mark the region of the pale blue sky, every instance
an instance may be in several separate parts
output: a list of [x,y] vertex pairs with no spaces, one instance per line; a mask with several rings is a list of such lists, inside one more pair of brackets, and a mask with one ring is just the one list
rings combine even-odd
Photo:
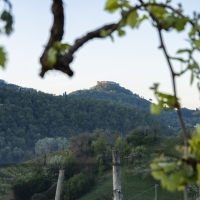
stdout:
[[[122,86],[147,99],[153,98],[153,92],[148,88],[156,82],[160,82],[162,91],[171,92],[172,87],[168,67],[162,52],[158,48],[159,44],[158,40],[157,33],[151,26],[149,22],[145,22],[138,30],[132,30],[127,28],[127,35],[122,38],[115,37],[115,43],[111,42],[110,39],[97,39],[92,41],[85,45],[76,53],[76,57],[71,66],[75,72],[75,76],[71,78],[59,72],[52,71],[46,74],[45,78],[41,79],[38,74],[40,69],[39,58],[48,39],[52,21],[52,16],[50,10],[52,0],[13,0],[13,13],[15,17],[14,33],[8,38],[1,35],[1,43],[5,46],[9,56],[9,60],[6,70],[0,70],[0,79],[4,79],[5,81],[27,87],[31,87],[46,92],[56,94],[61,94],[65,91],[68,93],[80,89],[87,89],[96,84],[96,81],[108,80],[117,82]],[[76,38],[82,36],[87,32],[110,22],[116,22],[119,17],[119,14],[112,15],[104,11],[105,0],[65,0],[65,12],[66,16],[65,35],[63,41],[72,44]],[[178,93],[184,107],[193,108],[199,107],[199,94],[196,88],[196,83],[191,88],[189,85],[189,74],[185,74],[178,82]],[[164,39],[170,53],[175,53],[177,48],[188,46],[184,40],[186,33],[179,34],[172,32]],[[200,0],[182,0],[183,5],[186,9],[186,13],[191,14],[192,10],[200,9]],[[180,2],[176,0],[175,3]]]

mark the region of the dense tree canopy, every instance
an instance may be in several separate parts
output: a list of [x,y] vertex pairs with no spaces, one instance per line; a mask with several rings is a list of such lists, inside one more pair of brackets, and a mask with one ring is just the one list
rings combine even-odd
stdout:
[[161,121],[157,116],[153,116],[146,110],[140,110],[120,104],[116,102],[108,101],[102,101],[97,99],[87,98],[76,98],[71,95],[55,96],[47,94],[31,89],[22,88],[18,86],[7,84],[4,81],[0,87],[0,138],[0,158],[1,162],[16,162],[53,151],[64,148],[68,142],[66,138],[77,135],[81,133],[88,132],[92,133],[96,128],[107,130],[107,132],[112,134],[117,131],[124,135],[128,134],[131,130],[141,126],[157,127],[160,135],[166,136],[173,135],[174,131]]

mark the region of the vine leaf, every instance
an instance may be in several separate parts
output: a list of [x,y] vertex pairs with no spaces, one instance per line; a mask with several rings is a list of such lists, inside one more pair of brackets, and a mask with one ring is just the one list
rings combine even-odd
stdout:
[[5,10],[1,15],[1,20],[2,20],[6,23],[4,27],[5,31],[5,32],[8,36],[13,30],[12,26],[13,24],[13,20],[12,16],[9,12]]
[[200,40],[194,40],[194,44],[198,47],[200,47]]
[[177,52],[177,54],[186,53],[186,52],[190,54],[191,52],[191,50],[189,49],[179,49]]
[[52,47],[48,50],[47,57],[47,61],[48,65],[52,67],[57,61],[58,50],[57,50],[53,47]]
[[118,0],[108,0],[106,3],[105,10],[106,10],[111,13],[114,12],[119,8],[120,8],[120,3],[119,5]]
[[128,15],[127,22],[128,25],[132,28],[134,28],[136,26],[138,19],[138,15],[137,11],[133,11],[132,13]]
[[122,29],[118,29],[118,36],[120,36],[120,37],[125,35],[126,34],[124,30]]
[[7,59],[7,56],[5,51],[2,46],[1,48],[0,46],[0,66],[3,68],[5,68],[6,63]]
[[153,103],[152,103],[150,107],[150,110],[152,114],[160,114],[162,110],[162,106],[161,108],[160,106]]

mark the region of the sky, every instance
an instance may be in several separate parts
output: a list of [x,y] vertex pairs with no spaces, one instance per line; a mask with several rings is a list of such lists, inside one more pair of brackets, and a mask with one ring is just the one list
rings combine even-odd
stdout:
[[[159,48],[158,34],[148,21],[143,23],[139,29],[134,29],[126,28],[126,36],[119,39],[115,33],[113,43],[110,38],[102,39],[95,39],[87,43],[76,52],[74,61],[70,66],[76,74],[71,78],[57,71],[49,71],[43,79],[39,76],[40,68],[39,59],[48,40],[53,18],[50,10],[51,6],[52,0],[12,0],[14,20],[14,32],[8,37],[1,35],[1,43],[6,49],[9,59],[5,70],[0,69],[0,78],[10,83],[32,88],[49,93],[59,95],[66,91],[68,93],[76,90],[87,89],[95,85],[97,81],[113,81],[118,83],[122,86],[147,99],[151,99],[155,102],[154,94],[149,88],[155,83],[160,83],[160,91],[172,94],[172,85],[169,70],[163,53]],[[75,40],[88,32],[111,22],[117,22],[120,13],[110,14],[104,10],[106,0],[64,0],[65,14],[65,33],[62,41],[73,45]],[[183,77],[177,79],[178,95],[181,100],[182,107],[186,107],[192,109],[199,108],[199,100],[200,96],[195,83],[190,87],[190,73],[186,73]],[[187,47],[188,43],[184,40],[187,36],[186,33],[171,32],[164,35],[167,48],[171,55],[175,55],[176,49]],[[181,0],[185,13],[189,15],[200,7],[200,0]],[[176,69],[180,69],[180,65],[175,64]],[[179,0],[173,0],[176,6]],[[0,9],[4,5],[0,2]],[[198,55],[196,60],[200,61]],[[133,0],[133,3],[138,2]]]

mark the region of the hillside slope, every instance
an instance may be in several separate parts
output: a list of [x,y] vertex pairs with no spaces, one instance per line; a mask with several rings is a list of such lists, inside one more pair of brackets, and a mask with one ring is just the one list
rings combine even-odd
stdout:
[[75,98],[69,95],[55,96],[36,91],[32,92],[4,86],[0,86],[0,162],[16,162],[29,159],[35,156],[34,150],[34,146],[37,141],[46,137],[54,138],[59,137],[64,137],[68,138],[75,135],[85,132],[92,133],[96,128],[106,130],[111,136],[114,132],[118,132],[124,135],[139,126],[154,127],[157,129],[160,135],[174,135],[173,131],[167,127],[164,123],[159,120],[157,116],[153,116],[146,110],[140,110],[120,104],[108,101],[102,101],[93,99],[79,98]]
[[132,93],[131,91],[122,87],[118,84],[117,83],[103,82],[97,82],[97,85],[96,85],[92,87],[88,90],[78,90],[69,94],[69,96],[72,96],[76,98],[84,97],[85,98],[91,98],[95,99],[112,101],[130,106],[141,109],[141,108],[149,110],[150,104],[151,102],[141,97],[137,94]]
[[[99,82],[98,80],[97,85],[96,85],[87,90],[88,89],[82,90],[78,90],[69,94],[69,96],[71,96],[75,98],[89,98],[101,100],[105,100],[118,103],[139,109],[144,109],[148,111],[148,113],[150,109],[151,99],[147,100],[132,92],[122,87],[118,84],[113,82],[105,81]],[[172,128],[178,133],[180,130],[179,122],[178,120],[176,111],[163,111],[159,117],[160,120],[167,125]],[[195,115],[196,110],[191,110],[186,108],[182,108],[182,114],[185,121],[186,127],[188,129],[194,128],[195,125],[200,122],[200,118],[199,115]]]

